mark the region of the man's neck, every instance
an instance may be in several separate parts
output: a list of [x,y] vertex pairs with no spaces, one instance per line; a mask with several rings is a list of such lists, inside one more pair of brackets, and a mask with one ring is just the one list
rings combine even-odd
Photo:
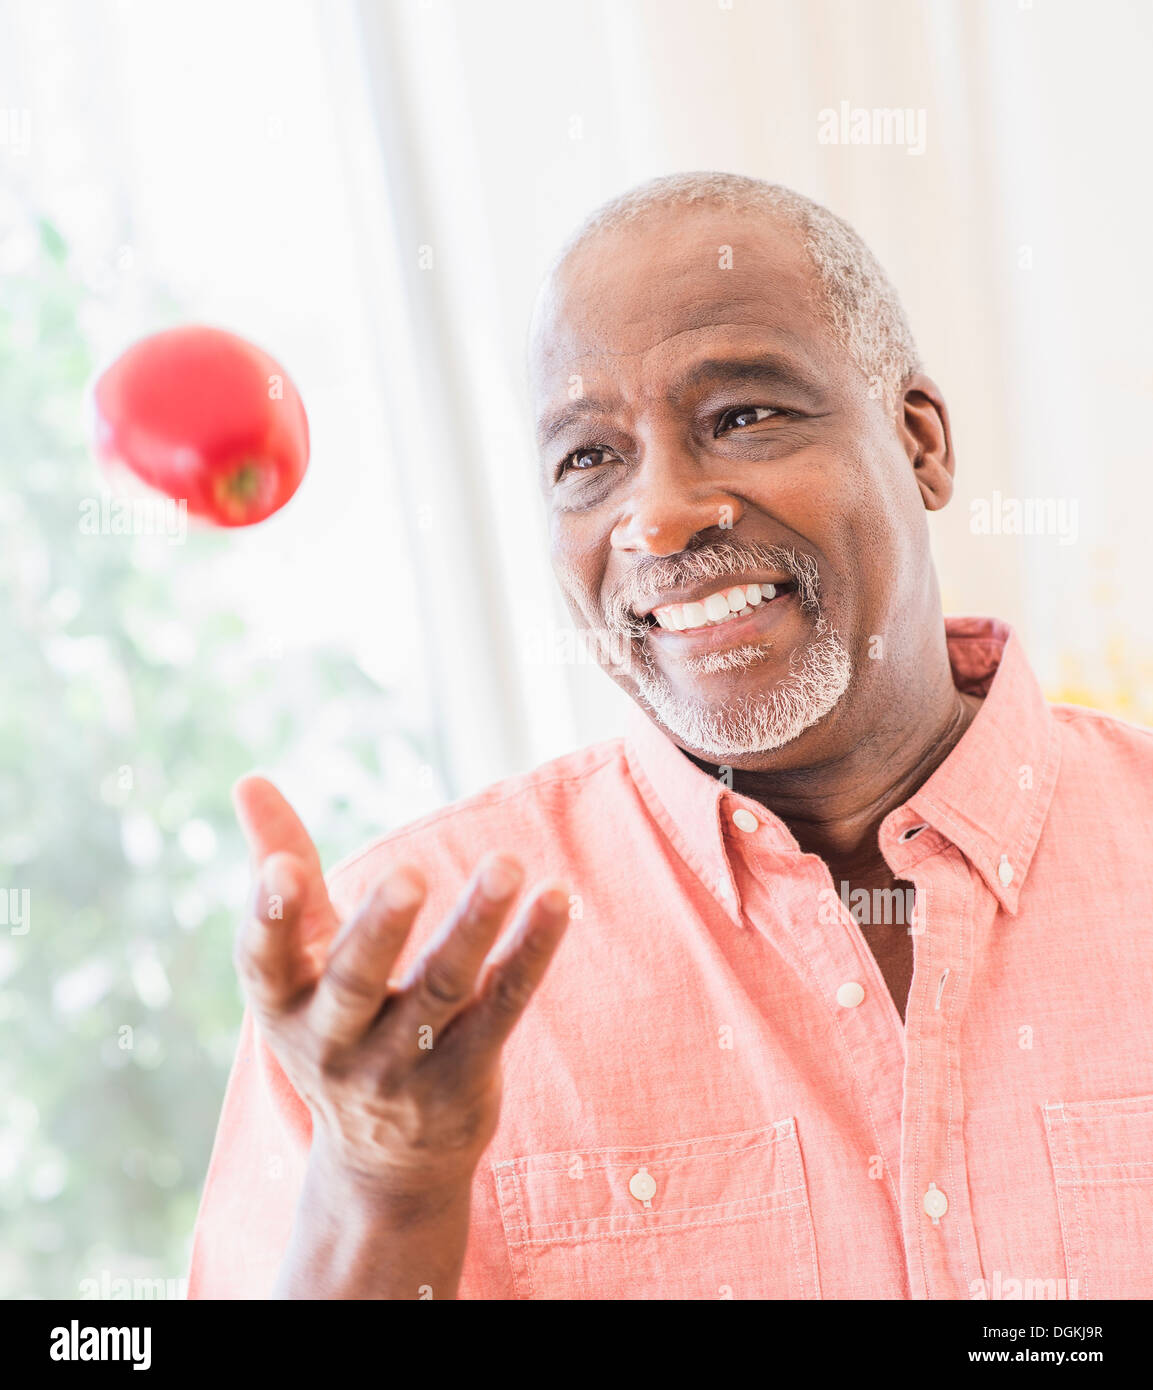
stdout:
[[[981,705],[980,698],[957,691],[950,681],[948,691],[911,727],[906,719],[880,730],[876,736],[838,759],[816,767],[782,772],[732,770],[732,789],[765,805],[788,826],[803,850],[825,859],[836,881],[842,878],[862,883],[889,876],[878,846],[878,829],[888,813],[908,799],[946,759],[970,725]],[[695,756],[693,761],[712,774],[716,769]]]

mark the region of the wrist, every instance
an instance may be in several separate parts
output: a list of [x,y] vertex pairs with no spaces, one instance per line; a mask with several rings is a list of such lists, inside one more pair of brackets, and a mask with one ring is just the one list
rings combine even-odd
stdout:
[[362,1174],[338,1162],[323,1141],[313,1145],[291,1235],[273,1296],[277,1298],[370,1299],[456,1298],[469,1228],[471,1182],[467,1178],[440,1185],[414,1182],[412,1174],[400,1179],[389,1172]]
[[325,1135],[314,1130],[305,1177],[305,1187],[313,1201],[345,1212],[360,1209],[371,1213],[386,1212],[392,1222],[408,1223],[437,1217],[468,1200],[476,1165],[441,1168],[428,1163],[394,1161],[374,1164],[371,1169],[354,1161]]

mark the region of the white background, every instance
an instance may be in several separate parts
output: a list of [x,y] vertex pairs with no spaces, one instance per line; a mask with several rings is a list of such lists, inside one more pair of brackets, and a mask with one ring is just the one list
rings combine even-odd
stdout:
[[[238,603],[278,642],[344,641],[368,671],[426,710],[439,732],[454,796],[618,728],[621,698],[597,670],[532,661],[542,631],[564,621],[547,562],[520,359],[534,289],[555,247],[594,204],[649,176],[681,169],[728,169],[791,184],[845,215],[874,247],[904,297],[927,367],[950,401],[959,465],[957,498],[931,521],[947,611],[995,613],[1018,626],[1047,689],[1153,723],[1153,632],[1143,585],[1153,487],[1149,447],[1153,353],[1150,332],[1148,86],[1153,64],[1153,5],[1116,0],[921,0],[474,0],[397,0],[9,3],[0,53],[0,111],[31,112],[30,146],[0,149],[6,184],[34,188],[112,294],[95,327],[110,355],[152,327],[133,305],[132,276],[144,270],[168,283],[196,318],[241,331],[280,358],[303,392],[313,430],[313,461],[303,489],[282,515],[237,537],[217,576],[223,601]],[[1076,500],[1078,541],[972,535],[970,501],[1002,495]],[[818,113],[841,104],[925,111],[926,149],[821,144]],[[19,259],[5,239],[0,192],[0,258]]]

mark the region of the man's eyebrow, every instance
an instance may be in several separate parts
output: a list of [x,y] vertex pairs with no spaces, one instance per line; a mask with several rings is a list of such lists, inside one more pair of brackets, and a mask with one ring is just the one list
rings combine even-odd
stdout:
[[[693,364],[678,382],[677,389],[681,390],[714,383],[753,386],[776,386],[813,396],[817,385],[789,359],[769,352],[751,357],[731,358],[708,358]],[[610,414],[612,408],[592,397],[581,396],[543,417],[538,430],[539,447],[546,446],[565,430],[587,417]]]
[[695,387],[712,383],[725,384],[761,385],[768,384],[812,394],[817,384],[789,359],[770,353],[750,357],[732,358],[709,358],[696,363],[689,369],[681,380],[682,386]]
[[538,430],[538,441],[541,447],[548,444],[564,431],[588,416],[609,414],[609,408],[592,397],[582,396],[569,402],[562,408],[543,417]]

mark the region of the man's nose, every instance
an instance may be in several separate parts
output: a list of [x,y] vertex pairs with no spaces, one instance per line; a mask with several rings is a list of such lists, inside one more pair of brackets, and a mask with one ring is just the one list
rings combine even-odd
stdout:
[[708,463],[697,459],[689,449],[664,447],[650,450],[641,465],[635,469],[620,517],[611,534],[613,548],[668,556],[686,549],[697,534],[715,527],[725,531],[737,524],[743,509],[739,499],[707,471]]

